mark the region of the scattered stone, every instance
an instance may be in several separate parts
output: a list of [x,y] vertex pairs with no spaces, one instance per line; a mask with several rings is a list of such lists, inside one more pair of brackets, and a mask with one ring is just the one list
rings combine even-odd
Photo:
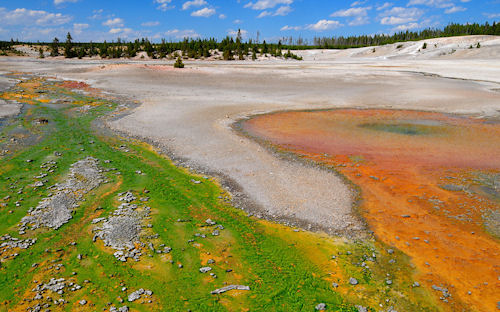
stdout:
[[325,311],[326,309],[326,304],[324,303],[320,303],[315,306],[315,310],[320,311]]
[[393,282],[391,281],[393,280],[387,279],[386,282],[387,285],[392,285]]
[[198,270],[202,273],[206,273],[212,270],[212,268],[210,267],[203,267]]
[[394,252],[394,250],[392,249],[388,249],[387,252],[389,254],[393,254]]
[[88,302],[84,299],[82,300],[80,300],[79,303],[81,305],[86,305],[87,303]]
[[228,291],[235,290],[243,290],[250,291],[250,287],[249,286],[239,285],[229,285],[215,290],[210,293],[213,294],[220,294],[224,293]]
[[368,309],[367,308],[360,305],[356,305],[356,307],[358,310],[358,312],[368,312]]
[[[148,296],[150,296],[154,293],[153,292],[149,290],[145,290],[142,288],[141,288],[128,295],[128,300],[129,302],[133,302],[141,298],[142,295],[145,294]],[[146,293],[147,292],[151,295],[147,295]]]
[[349,283],[352,285],[356,285],[358,284],[358,280],[355,278],[351,277],[350,279],[349,277]]
[[205,222],[206,224],[211,225],[216,225],[216,222],[211,220],[212,219],[207,219]]
[[55,186],[57,193],[42,200],[36,208],[30,210],[28,215],[21,220],[20,229],[24,230],[29,224],[33,230],[43,226],[53,229],[58,229],[72,218],[72,210],[78,206],[77,202],[82,199],[85,194],[97,187],[103,182],[104,178],[98,165],[98,160],[92,157],[88,157],[73,164],[70,169],[70,173],[64,183]]
[[339,284],[338,284],[334,282],[332,283],[332,287],[336,288],[339,287]]
[[412,286],[413,287],[420,287],[420,286],[419,282],[414,282]]

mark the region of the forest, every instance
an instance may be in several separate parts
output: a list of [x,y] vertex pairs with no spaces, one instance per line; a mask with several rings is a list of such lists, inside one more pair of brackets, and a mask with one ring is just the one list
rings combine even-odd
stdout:
[[62,55],[67,58],[78,58],[99,56],[103,58],[120,58],[125,57],[132,58],[137,56],[139,52],[145,52],[151,59],[161,59],[165,58],[174,59],[197,59],[213,57],[225,60],[240,60],[251,59],[256,60],[259,56],[269,56],[300,60],[300,56],[293,54],[290,50],[315,49],[319,48],[326,49],[343,49],[392,44],[397,42],[414,41],[432,38],[471,35],[500,35],[500,24],[495,22],[491,25],[487,22],[483,24],[450,24],[442,29],[426,29],[419,31],[410,31],[398,32],[391,35],[371,35],[328,37],[314,37],[311,42],[302,38],[284,37],[276,42],[269,43],[265,41],[261,42],[257,39],[244,41],[239,30],[235,38],[228,36],[220,41],[214,38],[205,39],[195,38],[185,38],[180,41],[168,41],[163,39],[159,42],[153,42],[146,38],[137,39],[132,41],[123,40],[119,38],[115,41],[109,42],[74,42],[69,31],[64,42],[55,37],[51,43],[37,42],[21,42],[17,40],[5,41],[0,41],[0,53],[11,50],[14,45],[25,44],[38,47],[42,59],[48,51],[51,58]]

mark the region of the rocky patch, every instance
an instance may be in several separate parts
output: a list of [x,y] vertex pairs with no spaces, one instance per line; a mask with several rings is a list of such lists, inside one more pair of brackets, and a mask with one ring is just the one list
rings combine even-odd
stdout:
[[49,188],[55,190],[55,194],[43,199],[36,208],[29,210],[29,215],[23,218],[20,225],[20,231],[24,231],[29,225],[33,230],[42,227],[46,227],[56,230],[66,223],[72,218],[72,212],[74,208],[78,207],[78,201],[82,200],[84,195],[97,187],[104,182],[104,177],[96,159],[91,157],[88,157],[75,163],[71,166],[69,175],[65,182],[53,186]]

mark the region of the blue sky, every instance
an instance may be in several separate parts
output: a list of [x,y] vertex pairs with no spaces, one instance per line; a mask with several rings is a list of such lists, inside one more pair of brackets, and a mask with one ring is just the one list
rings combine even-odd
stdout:
[[310,38],[317,36],[331,36],[388,33],[407,29],[416,30],[428,27],[442,27],[451,22],[465,23],[470,22],[500,21],[500,0],[368,0],[348,1],[326,0],[138,0],[132,1],[104,0],[0,0],[0,39],[38,40],[43,41],[51,40],[56,36],[63,39],[69,30],[76,41],[92,41],[112,40],[117,38],[132,39],[139,37],[147,37],[156,41],[165,38],[169,40],[179,40],[186,36],[193,37],[212,37],[221,38],[227,35],[234,35],[239,28],[246,38],[255,38],[259,31],[261,40],[275,41],[281,37]]

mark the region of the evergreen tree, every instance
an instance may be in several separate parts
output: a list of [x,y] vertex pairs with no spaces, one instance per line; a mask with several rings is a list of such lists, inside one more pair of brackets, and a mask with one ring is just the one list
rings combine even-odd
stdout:
[[64,56],[67,58],[71,58],[74,57],[73,45],[72,40],[71,34],[68,31],[67,35],[67,39],[66,39]]
[[39,49],[39,58],[43,59],[44,58],[45,58],[43,49],[41,46]]
[[59,41],[57,37],[55,37],[51,45],[51,51],[50,56],[54,57],[59,56]]
[[174,64],[174,68],[184,68],[184,65],[180,56],[179,56]]

